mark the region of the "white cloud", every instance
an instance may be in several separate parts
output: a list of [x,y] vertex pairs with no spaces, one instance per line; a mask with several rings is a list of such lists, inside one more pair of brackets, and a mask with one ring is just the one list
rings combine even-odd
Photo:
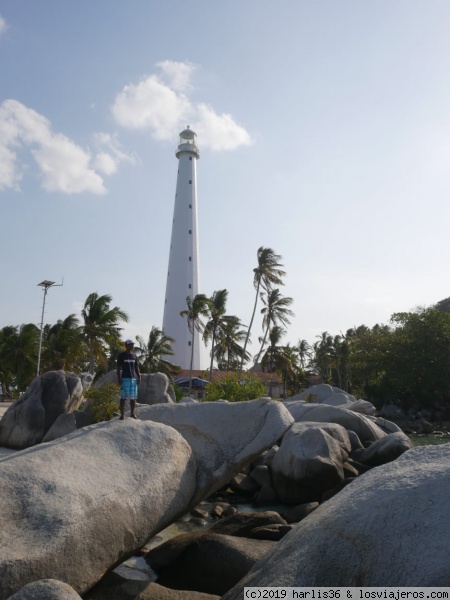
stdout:
[[74,193],[91,192],[95,194],[102,194],[106,192],[102,178],[88,166],[91,158],[88,153],[61,134],[52,135],[45,140],[41,140],[38,149],[31,151],[41,171],[44,189],[53,192]]
[[190,78],[196,67],[190,63],[167,61],[157,63],[163,74],[150,74],[137,83],[127,85],[117,94],[112,109],[115,119],[121,126],[133,129],[150,129],[154,138],[158,140],[173,140],[176,134],[189,123],[198,135],[200,148],[209,148],[216,151],[223,150],[233,150],[242,145],[249,145],[252,141],[248,132],[241,126],[237,124],[230,114],[217,114],[213,108],[203,103],[196,103],[190,100],[186,93],[191,90]]
[[[104,194],[106,190],[103,179],[95,170],[92,165],[94,161],[92,155],[63,134],[54,132],[49,121],[41,114],[15,100],[10,99],[3,102],[0,107],[0,189],[17,189],[22,175],[22,167],[19,163],[17,153],[19,149],[25,147],[29,148],[41,174],[42,186],[47,191],[70,194],[87,192],[97,194]],[[112,159],[115,163],[115,169],[125,156],[116,143],[116,153],[112,152]],[[104,168],[102,172],[108,174],[108,169]],[[114,146],[110,140],[109,148]]]
[[149,128],[153,130],[154,137],[159,140],[173,139],[174,133],[177,129],[181,120],[185,120],[191,109],[189,100],[182,94],[178,94],[160,81],[156,75],[151,75],[135,85],[128,85],[117,95],[112,109],[114,117],[120,125],[133,129]]
[[9,188],[18,189],[18,184],[21,178],[20,170],[17,163],[18,159],[16,153],[13,149],[19,145],[19,136],[17,126],[9,119],[9,112],[5,109],[3,105],[0,105],[0,190]]
[[199,104],[197,107],[197,119],[193,124],[193,128],[198,135],[202,145],[210,148],[215,151],[226,150],[233,150],[242,145],[250,145],[252,141],[248,132],[236,123],[231,115],[227,114],[218,115],[213,109],[205,104]]
[[156,66],[160,68],[163,73],[163,77],[165,74],[169,80],[168,86],[177,91],[186,91],[192,88],[190,81],[191,74],[198,68],[190,62],[179,62],[167,60],[156,63]]
[[102,172],[106,175],[110,175],[114,174],[117,170],[118,166],[117,162],[113,156],[105,152],[101,152],[96,155],[94,162],[94,165],[98,171]]
[[94,159],[93,163],[96,169],[106,175],[111,175],[115,173],[122,162],[128,162],[132,164],[136,164],[136,158],[124,152],[116,137],[104,132],[95,134],[94,139],[99,150]]
[[2,145],[0,141],[0,190],[7,189],[19,189],[19,183],[21,179],[21,175],[16,165],[17,157],[15,153],[7,147]]
[[0,36],[5,32],[8,27],[7,21],[0,15]]

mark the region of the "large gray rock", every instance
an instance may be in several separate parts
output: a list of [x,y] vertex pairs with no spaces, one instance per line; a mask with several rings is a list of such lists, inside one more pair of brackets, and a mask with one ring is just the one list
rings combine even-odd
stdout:
[[73,588],[67,584],[53,579],[46,579],[44,580],[36,581],[26,585],[17,592],[11,596],[8,600],[81,600],[81,596],[73,590]]
[[[145,545],[147,540],[198,504],[206,496],[218,489],[246,464],[281,437],[292,422],[290,414],[278,402],[254,401],[246,403],[183,405],[170,404],[140,408],[155,417],[154,421],[116,420],[87,427],[57,440],[0,459],[0,546],[1,600],[30,581],[52,577],[68,582],[80,595],[95,584],[107,570],[122,562]],[[174,422],[183,434],[161,423],[155,423],[156,417]]]
[[346,408],[355,412],[360,413],[366,415],[374,416],[376,413],[376,409],[374,405],[370,402],[363,399],[359,399],[344,406]]
[[397,424],[382,417],[370,417],[373,422],[387,434],[399,432],[402,432],[402,430]]
[[408,451],[395,461],[372,470],[356,480],[351,485],[323,504],[303,521],[254,567],[236,587],[224,596],[223,600],[241,600],[244,586],[334,587],[339,586],[374,587],[444,587],[450,585],[448,558],[450,550],[450,521],[448,517],[448,498],[450,494],[450,444],[436,446],[425,446]]
[[264,512],[250,512],[248,513],[240,512],[220,520],[213,524],[208,530],[211,532],[242,537],[252,537],[252,533],[259,528],[271,525],[288,525],[278,512],[272,511],[266,511]]
[[[201,592],[181,590],[174,590],[160,585],[156,583],[152,582],[134,599],[137,600],[220,600],[220,596],[217,595],[207,594]],[[123,597],[119,599],[124,600]],[[112,600],[109,597],[108,600]]]
[[344,481],[344,464],[347,460],[351,447],[350,440],[344,427],[330,423],[319,424],[319,423],[295,423],[285,435],[278,451],[275,455],[271,465],[273,486],[278,497],[283,503],[294,505],[319,500],[324,492],[333,488]]
[[151,405],[165,403],[174,403],[175,399],[175,394],[168,378],[164,373],[155,373],[153,374],[144,374],[141,379],[138,392],[138,402]]
[[91,587],[113,566],[123,561],[144,545],[149,538],[186,512],[196,491],[197,463],[192,451],[181,435],[172,428],[159,424],[128,419],[90,426],[64,438],[0,459],[0,565],[1,580],[0,599],[6,598],[29,582],[52,577],[69,583],[80,595]]
[[[220,596],[207,594],[201,592],[180,590],[174,590],[160,585],[154,582],[150,582],[146,581],[137,574],[135,569],[128,570],[136,573],[123,573],[124,576],[118,574],[118,570],[108,573],[99,584],[82,597],[85,600],[220,600]],[[134,575],[133,579],[128,579],[125,577]]]
[[[114,384],[118,385],[117,371],[115,370],[111,370],[102,377],[98,379],[95,383],[93,387],[96,389],[98,389],[102,387],[106,384]],[[119,400],[119,393],[117,399]]]
[[183,590],[194,590],[206,593],[222,595],[240,580],[258,560],[262,558],[277,542],[266,540],[258,540],[207,532],[184,534],[176,537],[150,551],[145,557],[152,569],[158,573],[157,583],[172,588]]
[[376,410],[373,404],[363,399],[357,399],[352,395],[337,387],[333,387],[327,384],[319,384],[311,387],[298,394],[287,399],[285,402],[288,403],[301,400],[308,403],[323,404],[334,406],[340,406],[352,411],[367,415],[375,415]]
[[44,442],[52,441],[59,438],[74,432],[77,430],[77,423],[75,413],[66,413],[59,416],[55,421],[49,430],[44,437],[42,441]]
[[210,482],[214,478],[216,489],[225,484],[238,472],[241,466],[247,464],[280,439],[293,423],[293,418],[281,403],[265,398],[244,402],[204,402],[196,404],[165,404],[139,407],[138,415],[141,420],[150,420],[170,425],[179,431],[192,447],[199,461],[198,502],[214,490],[210,489]]
[[77,409],[83,399],[83,386],[79,376],[63,371],[49,371],[34,379],[25,393],[8,408],[0,421],[0,445],[17,449],[22,449],[30,447],[41,442],[56,420],[60,415],[72,412]]
[[334,392],[332,386],[325,384],[317,384],[306,389],[292,397],[287,399],[287,401],[294,400],[305,400],[306,402],[321,403],[331,396]]
[[413,444],[409,437],[402,432],[389,434],[382,439],[378,440],[362,451],[355,457],[361,463],[372,466],[378,466],[395,460],[406,451],[413,448]]
[[[137,402],[140,404],[150,405],[164,403],[175,403],[175,394],[168,378],[165,374],[161,373],[147,374],[145,373],[141,375],[141,381],[138,387],[138,397]],[[96,382],[94,388],[100,388],[109,383],[117,384],[117,373],[115,370],[109,372]],[[120,398],[119,392],[117,395],[117,403]]]
[[79,379],[80,378],[83,390],[83,392],[86,392],[91,386],[93,382],[94,376],[89,373],[85,372],[78,375]]
[[295,403],[291,402],[287,404],[287,408],[294,418],[296,422],[308,421],[336,423],[341,425],[347,429],[355,432],[363,444],[367,445],[372,442],[385,436],[386,434],[381,428],[376,425],[370,417],[351,411],[345,408],[331,406],[324,404],[318,404],[299,402]]

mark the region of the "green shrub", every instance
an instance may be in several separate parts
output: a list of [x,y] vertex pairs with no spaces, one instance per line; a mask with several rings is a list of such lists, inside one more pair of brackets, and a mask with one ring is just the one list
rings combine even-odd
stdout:
[[100,388],[91,388],[84,393],[84,396],[89,400],[89,407],[94,423],[111,420],[118,413],[118,407],[117,400],[120,395],[120,387],[116,384],[112,383],[108,383]]
[[180,402],[181,399],[186,396],[186,392],[178,385],[176,383],[172,382],[171,384],[175,394],[176,401],[177,403]]
[[250,374],[242,374],[236,373],[229,373],[218,381],[209,383],[206,389],[207,393],[207,400],[214,401],[221,399],[225,399],[232,402],[256,399],[266,395],[266,386],[256,375]]

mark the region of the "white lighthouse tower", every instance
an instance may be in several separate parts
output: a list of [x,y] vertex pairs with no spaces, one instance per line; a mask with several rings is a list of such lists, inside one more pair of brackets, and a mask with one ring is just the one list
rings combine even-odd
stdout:
[[[163,330],[166,335],[172,337],[175,341],[172,347],[175,355],[166,358],[174,364],[186,369],[190,367],[192,335],[189,330],[186,317],[181,317],[180,312],[187,309],[186,297],[194,298],[198,293],[199,281],[197,224],[197,189],[196,162],[199,158],[199,150],[196,144],[196,134],[188,127],[179,134],[179,143],[176,155],[179,161],[173,220],[163,322]],[[199,332],[195,331],[193,365],[193,369],[201,369],[201,353]]]

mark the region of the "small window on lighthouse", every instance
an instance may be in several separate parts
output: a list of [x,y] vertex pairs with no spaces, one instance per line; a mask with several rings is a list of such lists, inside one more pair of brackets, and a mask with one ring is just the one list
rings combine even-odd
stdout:
[[191,346],[191,341],[189,341],[188,344],[188,346]]
[[192,230],[189,230],[189,234],[192,234]]
[[192,287],[191,283],[190,285],[189,283],[188,288],[191,289]]
[[189,184],[192,184],[192,180],[189,180]]
[[189,257],[189,261],[192,261],[192,257]]
[[192,205],[190,203],[189,206],[190,210],[192,207]]
[[190,155],[189,160],[192,161],[192,157]]

